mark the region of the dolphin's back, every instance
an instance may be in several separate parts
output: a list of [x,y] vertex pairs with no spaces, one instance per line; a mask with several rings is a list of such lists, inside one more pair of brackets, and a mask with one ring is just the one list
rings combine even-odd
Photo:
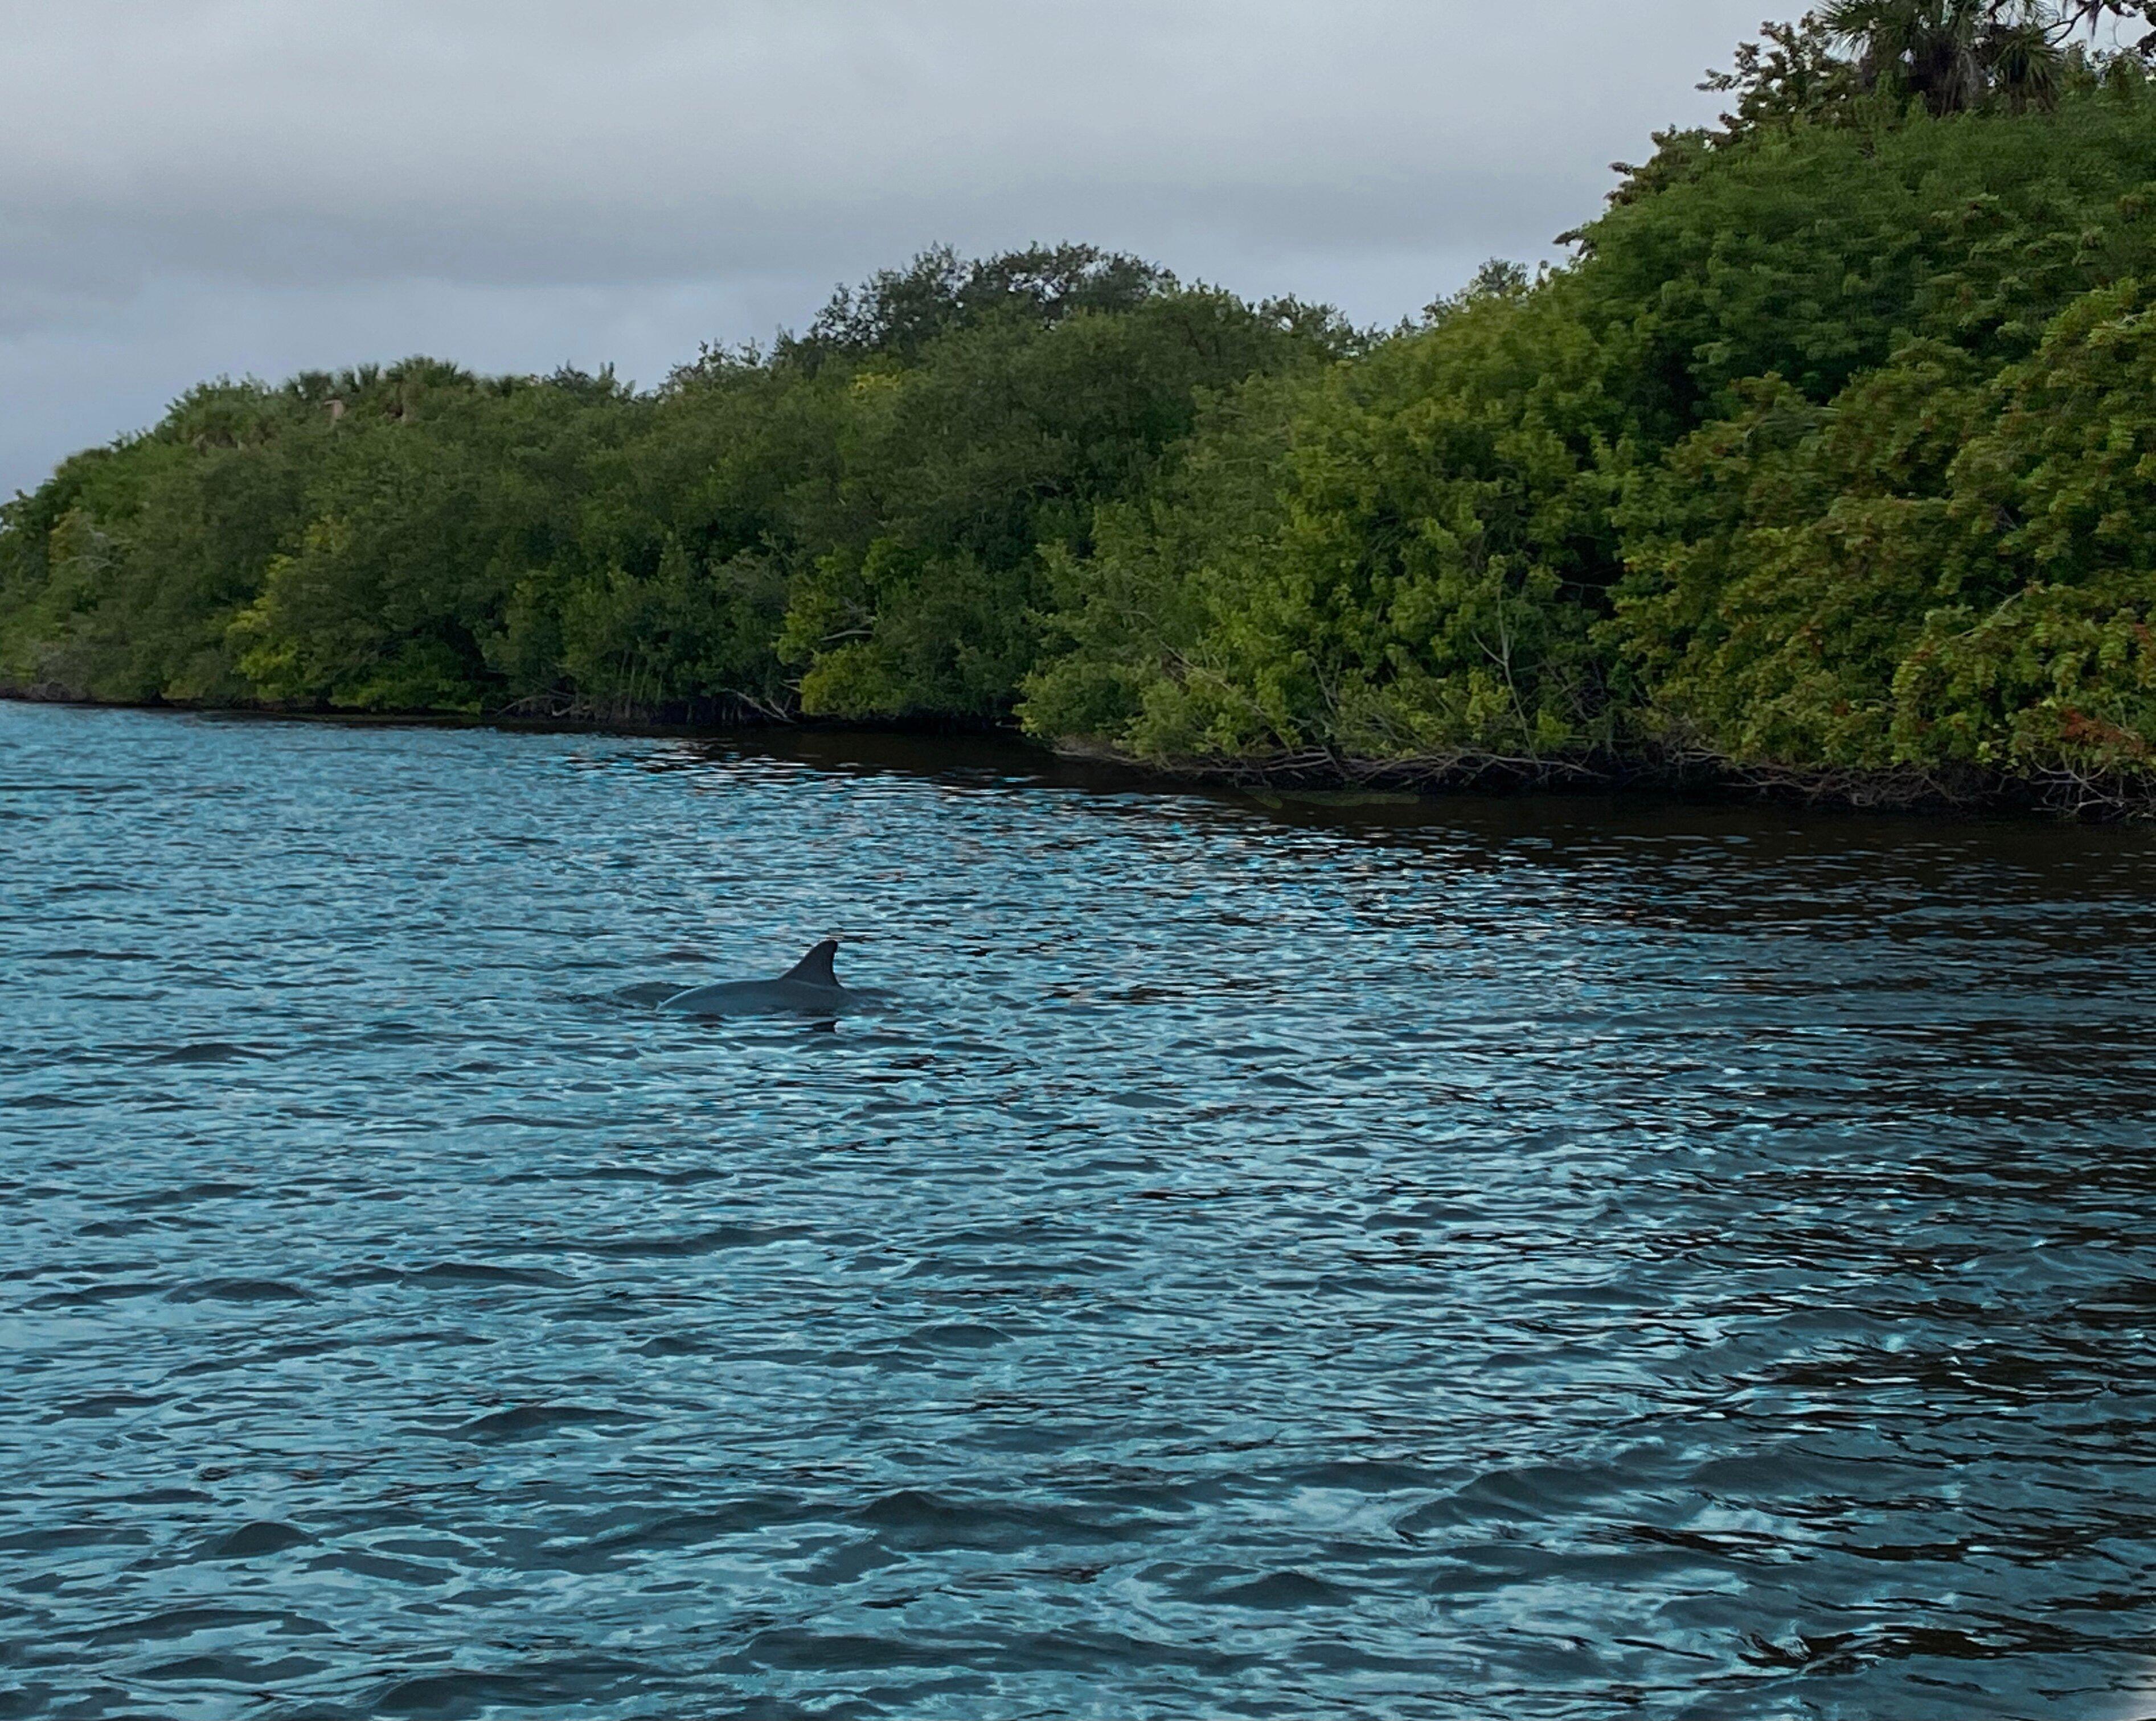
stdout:
[[825,1016],[837,1014],[854,996],[837,982],[833,966],[837,941],[827,939],[815,945],[787,973],[775,980],[726,982],[690,989],[665,999],[660,1007],[670,1011],[711,1016],[793,1013]]

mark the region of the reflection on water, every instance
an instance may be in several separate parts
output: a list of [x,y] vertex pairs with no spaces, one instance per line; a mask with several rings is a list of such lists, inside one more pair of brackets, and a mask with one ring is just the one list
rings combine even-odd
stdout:
[[[0,1713],[14,1716],[1306,1715],[1947,1718],[2155,1714],[2155,1068],[2156,834],[1559,800],[1433,802],[1160,793],[995,744],[800,736],[740,744],[256,723],[0,707]],[[665,1017],[654,989],[780,969],[826,932],[847,939],[840,972],[899,1001],[834,1032]]]

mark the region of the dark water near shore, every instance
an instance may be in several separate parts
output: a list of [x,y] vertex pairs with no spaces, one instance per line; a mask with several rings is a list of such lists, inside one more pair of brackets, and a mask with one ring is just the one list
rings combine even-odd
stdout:
[[[1878,821],[1583,800],[1362,805],[1147,793],[993,745],[802,738],[755,745],[309,725],[4,706],[0,753],[0,1716],[1285,1716],[1918,1718],[2156,1716],[2156,832]],[[825,932],[845,937],[841,976],[895,989],[888,1012],[818,1028],[680,1021],[648,1007],[659,986],[779,969]]]

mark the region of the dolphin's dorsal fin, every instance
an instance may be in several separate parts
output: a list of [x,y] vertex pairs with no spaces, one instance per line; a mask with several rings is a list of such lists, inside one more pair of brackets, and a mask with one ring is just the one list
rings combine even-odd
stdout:
[[790,970],[782,977],[784,981],[834,986],[837,986],[833,964],[838,945],[836,940],[827,939],[817,944]]

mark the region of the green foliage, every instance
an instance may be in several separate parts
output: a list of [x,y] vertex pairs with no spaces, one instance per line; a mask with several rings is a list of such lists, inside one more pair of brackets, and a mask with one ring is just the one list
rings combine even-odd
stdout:
[[842,448],[843,474],[813,563],[796,581],[780,651],[804,668],[800,696],[808,712],[855,716],[942,715],[987,719],[1007,709],[1015,686],[1040,652],[1039,607],[1048,600],[1045,554],[1085,554],[1100,504],[1142,489],[1171,447],[1194,428],[1200,395],[1307,359],[1314,343],[1276,313],[1209,290],[1158,295],[1118,315],[1081,310],[1042,330],[1019,319],[997,318],[934,341],[912,368],[867,368],[854,376]]
[[2019,110],[2032,104],[2048,107],[2055,102],[2068,68],[2062,43],[2072,20],[2041,0],[1829,0],[1818,18],[1826,34],[1857,49],[1856,67],[1861,86],[1921,101],[1933,115],[1967,111],[1997,101]]
[[2145,289],[2133,280],[2077,297],[2027,359],[1989,375],[1964,351],[1916,342],[1822,410],[1779,382],[1761,385],[1744,413],[1696,433],[1635,491],[1627,515],[1632,567],[1604,633],[1652,694],[1651,712],[1666,733],[1744,762],[1862,766],[1977,765],[2023,774],[2138,771],[2151,765],[2156,705],[2156,336]]
[[637,396],[606,375],[482,380],[434,361],[195,390],[147,436],[76,459],[0,515],[0,684],[90,697],[264,703],[289,708],[703,715],[809,713],[992,720],[1005,714],[1038,649],[1045,551],[1088,549],[1096,507],[1147,484],[1194,425],[1203,394],[1345,351],[1353,337],[1331,313],[1288,300],[1253,306],[1127,257],[1065,246],[965,264],[940,250],[835,299],[807,335],[765,354],[708,349],[654,394]]
[[1879,767],[1894,763],[1892,679],[1924,616],[1948,594],[1947,546],[1954,532],[1943,496],[1945,472],[1981,411],[1980,369],[1964,354],[1936,343],[1913,343],[1822,408],[1777,378],[1748,388],[1743,410],[1689,436],[1635,482],[1621,511],[1630,571],[1617,590],[1614,617],[1599,631],[1648,700],[1639,720],[1656,735],[1743,762]]
[[1517,279],[1500,275],[1478,302],[1450,305],[1429,331],[1393,341],[1363,362],[1285,387],[1250,390],[1213,417],[1172,483],[1145,508],[1112,515],[1096,556],[1060,566],[1063,629],[1077,649],[1032,678],[1024,719],[1037,734],[1076,733],[1143,755],[1206,758],[1306,753],[1384,757],[1469,751],[1532,758],[1584,745],[1594,736],[1600,688],[1587,634],[1598,592],[1617,571],[1607,503],[1623,420],[1605,386],[1606,356],[1558,291],[1530,300]]
[[243,696],[244,689],[222,638],[231,609],[257,589],[264,565],[298,512],[312,456],[306,427],[288,435],[289,402],[249,385],[213,384],[193,390],[177,403],[157,432],[69,460],[44,487],[0,509],[0,681],[122,700],[162,695],[214,700]]
[[1739,44],[1731,70],[1711,74],[1701,88],[1735,95],[1734,109],[1722,117],[1722,142],[1771,126],[1876,123],[1913,102],[1934,116],[1964,112],[2053,107],[2068,88],[2085,88],[2112,66],[2136,67],[2156,49],[2156,34],[2128,54],[2102,47],[2105,24],[2130,18],[2156,26],[2156,0],[1828,0],[1794,23],[1763,24],[1761,41]]
[[2155,265],[2156,111],[2138,74],[2069,94],[2055,113],[1931,118],[1877,106],[1697,137],[1585,233],[1583,262],[1535,286],[1500,269],[1368,356],[1316,379],[1247,388],[1211,412],[1172,475],[1140,504],[1105,513],[1096,553],[1060,565],[1058,651],[1028,679],[1027,726],[1161,760],[1560,761],[1645,745],[1800,770],[1975,765],[2023,775],[2135,771],[2151,765],[2147,633],[2156,535],[2156,493],[2148,489],[2141,325],[2117,297]]
[[2156,105],[2138,76],[2113,92],[2085,91],[2054,114],[1767,128],[1708,150],[1658,193],[1620,205],[1584,233],[1593,318],[1627,327],[1641,343],[1638,407],[1657,435],[1671,440],[1727,407],[1745,380],[1779,375],[1822,404],[1912,338],[1939,338],[1997,361],[2025,355],[2050,318],[2076,294],[2144,269],[2156,259],[2148,197],[2156,188]]
[[921,253],[906,269],[880,271],[858,289],[840,286],[803,336],[781,340],[781,358],[810,367],[832,360],[915,360],[932,341],[988,321],[1009,321],[1043,329],[1083,310],[1111,314],[1130,310],[1177,288],[1172,274],[1140,259],[1086,245],[1037,246],[988,259],[963,260],[947,245]]
[[335,423],[335,456],[320,465],[305,494],[305,522],[264,567],[259,592],[230,622],[227,636],[258,696],[276,704],[376,709],[479,710],[500,703],[507,684],[509,608],[518,587],[537,571],[576,565],[580,547],[582,476],[593,451],[622,433],[634,405],[610,380],[569,376],[544,382],[482,385],[448,368],[417,361],[393,368]]
[[629,437],[596,453],[585,466],[583,526],[576,555],[526,572],[511,596],[502,663],[517,691],[562,709],[617,715],[677,709],[685,715],[786,714],[794,694],[775,648],[796,566],[803,565],[839,479],[839,444],[846,406],[843,375],[810,376],[749,357],[708,355],[656,398],[640,404]]
[[1501,261],[1382,339],[1295,300],[1251,305],[1128,257],[1069,245],[969,262],[941,249],[836,295],[805,334],[764,351],[710,348],[649,394],[601,375],[482,380],[434,361],[193,390],[150,433],[76,458],[0,510],[0,686],[87,696],[358,709],[1020,722],[1040,738],[1211,767],[1541,771],[1673,754],[1748,766],[2156,785],[2156,106],[2145,65],[2086,45],[2091,22],[2148,14],[2156,0],[1850,0],[1741,49],[1720,129],[1669,133],[1580,233],[1575,264],[1536,277]]
[[2035,355],[2003,374],[1991,392],[1992,423],[1953,463],[1948,506],[1958,529],[1951,602],[1932,611],[1894,679],[1897,748],[1907,758],[1964,760],[2022,773],[2061,770],[2087,775],[2156,768],[2156,292],[2136,281],[2079,300],[2055,322]]

